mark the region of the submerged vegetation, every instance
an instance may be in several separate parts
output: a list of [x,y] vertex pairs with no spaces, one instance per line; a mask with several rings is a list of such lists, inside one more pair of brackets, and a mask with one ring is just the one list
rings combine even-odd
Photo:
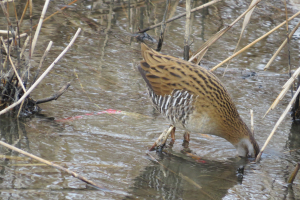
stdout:
[[[38,25],[33,27],[37,29],[33,37],[32,10],[33,6],[31,1],[28,0],[23,11],[21,18],[19,19],[16,9],[15,1],[11,1],[14,8],[15,19],[10,17],[7,8],[9,7],[9,3],[5,4],[5,0],[0,2],[2,10],[7,22],[7,30],[1,30],[0,33],[4,36],[0,36],[0,114],[10,111],[17,114],[16,117],[30,115],[38,112],[41,110],[38,104],[47,102],[58,99],[70,85],[70,83],[68,83],[51,96],[43,99],[35,100],[29,96],[30,93],[42,79],[47,74],[45,73],[38,78],[40,71],[53,42],[51,40],[41,59],[39,65],[34,62],[32,58],[44,18],[50,0],[46,0]],[[30,12],[30,18],[26,20],[31,22],[30,30],[20,34],[22,23],[26,12]],[[57,62],[63,54],[61,54],[56,61]]]

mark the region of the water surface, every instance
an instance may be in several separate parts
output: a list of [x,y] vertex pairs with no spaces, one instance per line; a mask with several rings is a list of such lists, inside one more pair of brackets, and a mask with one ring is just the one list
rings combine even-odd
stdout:
[[[0,190],[3,199],[179,199],[300,199],[300,176],[296,177],[293,187],[289,187],[286,182],[296,163],[300,161],[300,130],[298,125],[288,116],[278,129],[264,153],[260,163],[252,165],[249,161],[236,157],[236,149],[222,138],[191,133],[190,151],[198,157],[192,157],[182,152],[183,130],[177,129],[174,147],[162,156],[150,153],[159,163],[152,160],[146,153],[160,133],[170,124],[153,109],[147,95],[144,82],[135,68],[141,58],[139,42],[129,36],[138,30],[162,21],[165,5],[165,1],[94,1],[78,1],[43,24],[34,59],[38,63],[50,40],[55,42],[42,69],[47,67],[66,46],[78,28],[82,28],[82,32],[71,49],[31,95],[35,99],[48,97],[71,80],[71,85],[67,92],[57,100],[41,105],[42,113],[18,121],[6,116],[1,117],[1,139],[33,154],[66,167],[102,185],[111,192],[99,191],[65,173],[50,167],[40,165],[22,155],[1,146],[1,155],[15,156],[1,161]],[[268,71],[261,71],[285,38],[286,32],[284,27],[231,61],[226,75],[222,77],[225,65],[215,72],[227,88],[245,122],[250,125],[249,108],[254,110],[255,137],[261,147],[291,98],[290,94],[279,103],[278,107],[264,118],[262,117],[277,96],[288,77],[287,61],[288,55],[286,49],[280,53]],[[191,48],[193,52],[215,33],[234,20],[247,9],[251,1],[226,1],[214,5],[195,13],[192,17],[192,44]],[[284,5],[280,2],[267,1],[260,3],[255,11],[241,41],[240,48],[259,37],[285,20]],[[211,68],[232,54],[240,35],[241,23],[238,23],[210,48],[201,63],[204,68]],[[163,46],[162,53],[182,57],[185,25],[185,17],[168,24]],[[299,40],[294,36],[290,45],[292,70],[299,66]],[[171,1],[170,14],[174,16],[185,11],[185,5],[178,1]],[[47,16],[71,1],[51,1],[47,12]],[[44,2],[34,2],[34,15],[33,24],[37,24]],[[147,32],[158,41],[160,28]],[[25,2],[16,2],[18,11],[21,15]],[[240,165],[245,166],[243,179],[237,172]],[[29,20],[25,20],[22,28],[23,32],[30,27]],[[289,16],[297,12],[290,4],[287,11]],[[207,2],[205,1],[193,1],[193,8]],[[290,22],[290,28],[294,27],[300,18]],[[5,18],[0,14],[1,25],[6,23]],[[7,26],[0,25],[1,30]],[[10,15],[13,16],[12,5]]]

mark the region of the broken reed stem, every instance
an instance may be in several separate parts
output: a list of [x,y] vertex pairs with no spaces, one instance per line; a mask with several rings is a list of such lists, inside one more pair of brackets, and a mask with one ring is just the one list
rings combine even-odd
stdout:
[[183,54],[184,60],[189,60],[189,41],[190,33],[191,27],[190,29],[191,17],[191,0],[186,0],[186,23],[185,28],[184,45],[184,56]]
[[[224,60],[220,63],[211,69],[210,71],[214,71],[215,70],[225,63],[238,55],[254,45],[255,44],[269,35],[278,29],[286,23],[285,21],[283,22],[265,34],[251,43],[246,46],[231,56]],[[294,15],[287,20],[289,21],[293,19],[299,15],[300,13],[300,11],[298,12]]]
[[63,171],[66,172],[74,177],[79,179],[84,182],[92,185],[100,189],[108,190],[103,187],[104,186],[99,185],[76,173],[59,165],[53,163],[29,153],[13,146],[6,143],[0,140],[0,144],[14,151],[18,152],[31,158],[39,161],[43,163],[53,167],[55,168]]
[[44,17],[46,13],[50,0],[46,0],[43,8],[41,16],[39,21],[38,26],[33,39],[31,51],[31,58],[33,55],[34,51],[38,37],[39,33],[40,32]]
[[[202,9],[216,3],[220,1],[223,1],[221,0],[215,0],[211,1],[198,7],[191,10],[191,13]],[[157,24],[156,24],[144,29],[137,32],[138,33],[143,33],[149,30],[153,29],[162,25],[162,22],[161,22]],[[178,15],[166,21],[166,23],[168,23],[180,18],[186,15],[188,13],[185,13]]]
[[293,182],[295,178],[296,177],[298,172],[300,168],[300,163],[297,163],[297,164],[289,179],[288,178],[288,183],[291,184],[293,184]]
[[37,68],[36,73],[31,84],[31,85],[34,84],[38,76],[43,63],[44,62],[46,57],[52,46],[53,42],[51,41],[50,41],[40,61],[40,63],[38,69]]
[[7,112],[12,108],[20,104],[33,90],[43,79],[55,65],[61,58],[70,48],[73,44],[75,40],[78,36],[81,30],[81,28],[79,28],[72,39],[68,45],[63,51],[54,61],[46,70],[38,79],[28,90],[28,91],[24,93],[22,97],[16,102],[6,108],[1,111],[0,110],[0,115],[1,115]]
[[298,24],[297,24],[289,35],[288,38],[287,37],[277,50],[269,61],[264,68],[264,70],[267,70],[275,59],[284,46],[287,44],[288,39],[290,39],[299,27],[300,26],[300,22],[299,20]]
[[259,161],[262,154],[266,147],[270,141],[271,139],[278,127],[281,123],[289,111],[292,107],[292,106],[295,101],[297,96],[300,92],[300,87],[299,87],[292,99],[288,105],[283,113],[278,120],[269,136],[264,144],[256,158],[255,162],[258,162]]
[[253,137],[254,135],[254,120],[253,111],[254,110],[250,109],[251,123],[251,130]]
[[166,6],[162,22],[161,29],[161,33],[159,39],[158,45],[156,51],[159,51],[157,52],[161,51],[162,46],[164,37],[164,35],[166,27],[166,18],[169,8],[170,4],[170,0],[167,0],[166,2]]
[[[195,55],[194,55],[188,60],[190,61],[194,60],[197,56],[197,63],[198,65],[200,61],[209,47],[210,46],[216,41],[224,34],[235,24],[244,16],[254,8],[261,0],[260,0],[251,6],[235,20],[229,25],[221,30],[213,36],[207,41],[202,45]],[[200,56],[200,60],[199,58]]]

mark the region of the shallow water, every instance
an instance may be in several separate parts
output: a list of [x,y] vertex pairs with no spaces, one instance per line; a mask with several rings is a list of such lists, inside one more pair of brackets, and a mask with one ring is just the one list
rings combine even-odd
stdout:
[[[196,157],[192,157],[182,152],[182,139],[183,130],[176,130],[176,140],[173,148],[163,155],[150,154],[157,159],[158,163],[147,156],[147,151],[161,132],[168,127],[169,123],[153,109],[147,95],[144,82],[135,68],[141,58],[140,51],[140,44],[129,36],[138,30],[161,21],[165,5],[165,1],[137,1],[108,3],[111,1],[78,1],[71,6],[44,23],[35,52],[34,60],[38,62],[50,40],[55,42],[42,69],[47,67],[66,46],[78,28],[82,28],[82,32],[70,50],[32,94],[33,99],[48,97],[71,80],[71,86],[58,100],[40,105],[43,111],[37,115],[17,121],[6,116],[0,118],[1,139],[33,154],[66,167],[104,186],[108,191],[99,191],[65,173],[50,167],[37,165],[35,161],[22,159],[24,156],[0,146],[1,154],[15,157],[1,160],[0,191],[3,199],[178,199],[300,199],[300,175],[297,176],[293,185],[289,187],[286,183],[296,163],[300,161],[300,128],[288,116],[278,129],[264,153],[260,163],[253,164],[246,160],[237,158],[235,148],[222,138],[192,133],[189,148]],[[236,58],[232,60],[226,75],[222,77],[225,65],[215,72],[229,91],[244,121],[250,125],[249,108],[254,110],[255,137],[261,147],[291,98],[290,94],[279,103],[278,107],[264,118],[262,117],[278,94],[282,86],[288,78],[287,61],[288,55],[285,51],[280,53],[268,71],[261,71],[284,39],[286,32],[284,27]],[[192,37],[193,43],[191,50],[196,51],[199,46],[224,26],[229,24],[248,8],[250,1],[225,1],[197,12],[193,16]],[[243,47],[280,23],[285,19],[284,5],[280,2],[267,1],[258,5],[239,47]],[[210,48],[201,63],[204,68],[211,68],[232,54],[240,33],[241,23],[238,23]],[[185,17],[168,24],[161,53],[182,57],[185,25]],[[291,41],[291,68],[295,70],[299,63],[299,40],[295,36]],[[174,16],[185,11],[185,5],[178,1],[172,1],[170,12]],[[47,13],[47,17],[67,3],[64,1],[51,1]],[[43,2],[34,2],[34,15],[33,24],[37,23],[43,6]],[[154,38],[158,40],[160,28],[147,32]],[[236,171],[241,165],[245,166],[243,179]],[[17,2],[18,10],[20,16],[25,2]],[[297,12],[290,4],[287,11],[289,16]],[[29,20],[25,20],[23,26],[24,32],[30,26]],[[290,28],[294,28],[300,17],[290,23]],[[193,7],[201,5],[204,1],[194,1]],[[0,19],[2,24],[7,24],[1,12]],[[121,110],[116,112],[106,109]],[[10,15],[13,16],[12,5]],[[7,28],[1,25],[0,29]],[[299,31],[294,35],[299,36]]]

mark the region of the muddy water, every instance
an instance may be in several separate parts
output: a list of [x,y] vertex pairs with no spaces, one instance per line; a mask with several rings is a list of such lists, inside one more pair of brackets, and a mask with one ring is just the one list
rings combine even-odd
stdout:
[[[236,157],[236,151],[231,144],[220,138],[192,133],[190,147],[193,157],[183,153],[182,140],[183,130],[177,130],[175,144],[165,155],[150,154],[160,163],[151,160],[146,152],[161,132],[168,127],[168,123],[152,107],[146,93],[145,86],[135,67],[141,57],[138,42],[129,36],[139,28],[144,28],[161,21],[165,5],[164,1],[137,1],[108,3],[110,1],[78,1],[43,24],[34,59],[38,63],[50,39],[54,44],[44,65],[44,70],[66,46],[78,28],[82,28],[82,32],[71,49],[39,86],[32,95],[35,100],[49,96],[71,80],[71,86],[66,93],[57,100],[41,105],[43,111],[37,115],[17,121],[5,116],[1,116],[1,139],[33,154],[57,163],[81,174],[106,188],[106,191],[99,191],[65,173],[39,164],[1,146],[1,155],[14,156],[1,161],[0,190],[2,199],[170,199],[300,199],[300,178],[299,174],[293,186],[288,186],[286,182],[296,163],[300,161],[300,127],[288,117],[278,129],[263,155],[261,162],[257,164]],[[265,72],[261,70],[284,39],[286,31],[282,28],[232,61],[226,74],[223,78],[224,66],[215,72],[227,88],[234,100],[243,119],[250,125],[249,108],[254,110],[255,136],[261,147],[288,103],[291,95],[287,95],[275,110],[261,119],[287,79],[287,55],[286,51],[279,54],[269,70]],[[251,1],[226,1],[197,12],[192,16],[193,24],[192,29],[193,51],[220,29],[229,24],[245,10]],[[284,6],[279,2],[266,1],[255,10],[240,46],[246,45],[280,23],[285,19]],[[211,68],[232,54],[240,34],[241,22],[210,48],[201,63],[202,67]],[[185,18],[173,22],[168,25],[162,52],[182,58]],[[299,40],[295,36],[290,45],[292,69],[299,65]],[[172,1],[170,9],[171,16],[184,12],[186,6],[178,1]],[[65,1],[50,2],[47,15],[66,5]],[[34,2],[34,15],[33,24],[37,23],[43,4]],[[158,39],[159,29],[147,31],[153,38]],[[25,3],[17,2],[17,8],[20,16]],[[297,12],[290,4],[288,10],[289,16]],[[244,177],[236,171],[240,166],[244,166]],[[30,24],[28,20],[24,20],[23,31],[27,30]],[[206,2],[194,1],[193,8]],[[294,27],[299,19],[290,22],[290,28]],[[5,18],[1,15],[1,24],[6,24]],[[11,5],[11,17],[14,11]]]

